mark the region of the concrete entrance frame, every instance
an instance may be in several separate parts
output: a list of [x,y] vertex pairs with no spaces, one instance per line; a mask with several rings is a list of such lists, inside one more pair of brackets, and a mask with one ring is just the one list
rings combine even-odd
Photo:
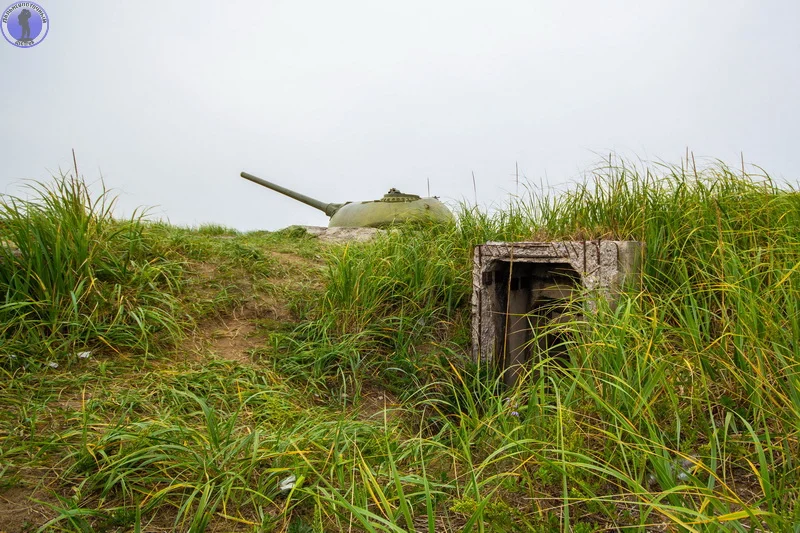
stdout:
[[[634,241],[595,240],[591,241],[527,242],[490,242],[475,247],[473,254],[472,334],[472,355],[475,362],[498,364],[503,371],[506,384],[513,386],[530,355],[534,329],[550,324],[565,316],[571,300],[579,296],[590,296],[581,300],[583,307],[581,312],[595,312],[598,298],[606,298],[613,306],[624,286],[640,284],[644,244]],[[539,338],[539,348],[549,350],[552,339]]]

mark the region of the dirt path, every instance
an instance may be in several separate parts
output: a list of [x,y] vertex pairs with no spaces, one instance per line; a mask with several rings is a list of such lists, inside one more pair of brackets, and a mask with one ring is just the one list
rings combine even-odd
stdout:
[[[240,307],[220,314],[214,318],[201,321],[182,348],[198,355],[215,356],[245,364],[252,363],[252,350],[268,348],[269,332],[297,322],[298,318],[292,310],[291,300],[299,290],[315,292],[324,289],[323,276],[324,268],[321,258],[310,259],[296,254],[264,250],[276,263],[273,274],[268,278],[269,284],[264,288],[245,280],[240,281],[245,285],[242,289],[249,294],[247,301]],[[199,275],[212,279],[215,275],[215,266],[208,264],[202,264],[194,269]]]

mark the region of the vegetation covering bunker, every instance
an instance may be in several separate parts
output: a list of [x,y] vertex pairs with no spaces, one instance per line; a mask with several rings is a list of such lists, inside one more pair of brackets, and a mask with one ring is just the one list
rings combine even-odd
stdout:
[[[571,301],[577,296],[588,293],[607,299],[613,304],[624,285],[638,282],[644,250],[643,243],[632,241],[595,240],[591,241],[526,242],[489,242],[475,247],[473,254],[472,332],[472,354],[475,362],[492,362],[504,368],[506,384],[515,383],[523,365],[530,357],[534,338],[541,349],[549,350],[556,340],[549,336],[535,335],[534,330],[563,319]],[[589,311],[596,309],[596,298],[588,298],[584,305]]]
[[[391,233],[368,246],[326,247],[300,230],[240,232],[212,224],[191,229],[133,219],[113,220],[110,195],[93,198],[83,184],[65,178],[18,198],[0,195],[0,284],[6,297],[0,352],[0,531],[424,531],[428,532],[609,531],[794,531],[799,523],[800,392],[800,196],[794,187],[779,188],[768,176],[716,166],[689,172],[693,165],[637,170],[611,161],[589,181],[554,197],[540,196],[492,214],[463,209],[457,225]],[[470,318],[463,306],[474,246],[489,241],[526,239],[531,227],[552,236],[619,234],[648,243],[641,279],[648,292],[626,291],[613,312],[590,294],[551,331],[568,338],[566,350],[576,364],[564,372],[535,372],[501,395],[484,370],[460,364]],[[514,273],[556,270],[551,296],[561,295],[557,281],[579,285],[590,270],[558,250],[531,249],[538,259],[520,263],[519,244],[507,245],[488,276],[512,279]],[[279,489],[290,474],[298,480],[286,495]]]

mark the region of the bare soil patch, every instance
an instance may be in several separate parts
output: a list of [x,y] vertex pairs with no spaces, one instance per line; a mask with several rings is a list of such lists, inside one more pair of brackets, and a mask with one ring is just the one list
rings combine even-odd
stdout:
[[55,513],[45,505],[36,501],[55,503],[55,498],[45,490],[38,488],[27,482],[20,482],[19,485],[0,491],[0,533],[30,533],[53,517]]
[[[213,354],[226,359],[246,364],[251,362],[249,351],[259,346],[259,339],[252,336],[256,330],[255,324],[248,319],[233,318],[229,320],[221,320],[215,327],[213,326],[203,332],[209,337],[207,349]],[[260,342],[263,343],[263,337]]]
[[[197,355],[208,354],[245,364],[252,364],[250,352],[255,349],[263,348],[268,341],[268,333],[258,326],[270,322],[278,324],[292,323],[297,321],[287,300],[287,295],[302,286],[313,291],[323,288],[323,266],[320,261],[285,252],[266,249],[266,253],[276,261],[275,273],[268,278],[269,285],[256,287],[249,278],[244,277],[238,282],[249,299],[241,306],[229,311],[222,311],[215,318],[201,321],[182,348]],[[192,264],[192,269],[201,279],[212,280],[218,275],[216,265],[209,263],[197,262]]]

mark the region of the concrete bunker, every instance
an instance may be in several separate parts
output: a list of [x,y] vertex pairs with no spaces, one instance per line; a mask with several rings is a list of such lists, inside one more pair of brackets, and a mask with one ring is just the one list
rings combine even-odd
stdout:
[[[564,336],[551,326],[596,309],[596,298],[607,298],[613,305],[623,285],[638,282],[643,249],[642,242],[597,240],[593,241],[528,242],[492,242],[476,246],[473,256],[472,334],[473,358],[475,362],[489,362],[498,366],[502,372],[505,383],[510,386],[514,384],[528,361],[540,356],[560,357],[565,355]],[[576,303],[577,296],[590,296],[580,300],[581,308]]]

